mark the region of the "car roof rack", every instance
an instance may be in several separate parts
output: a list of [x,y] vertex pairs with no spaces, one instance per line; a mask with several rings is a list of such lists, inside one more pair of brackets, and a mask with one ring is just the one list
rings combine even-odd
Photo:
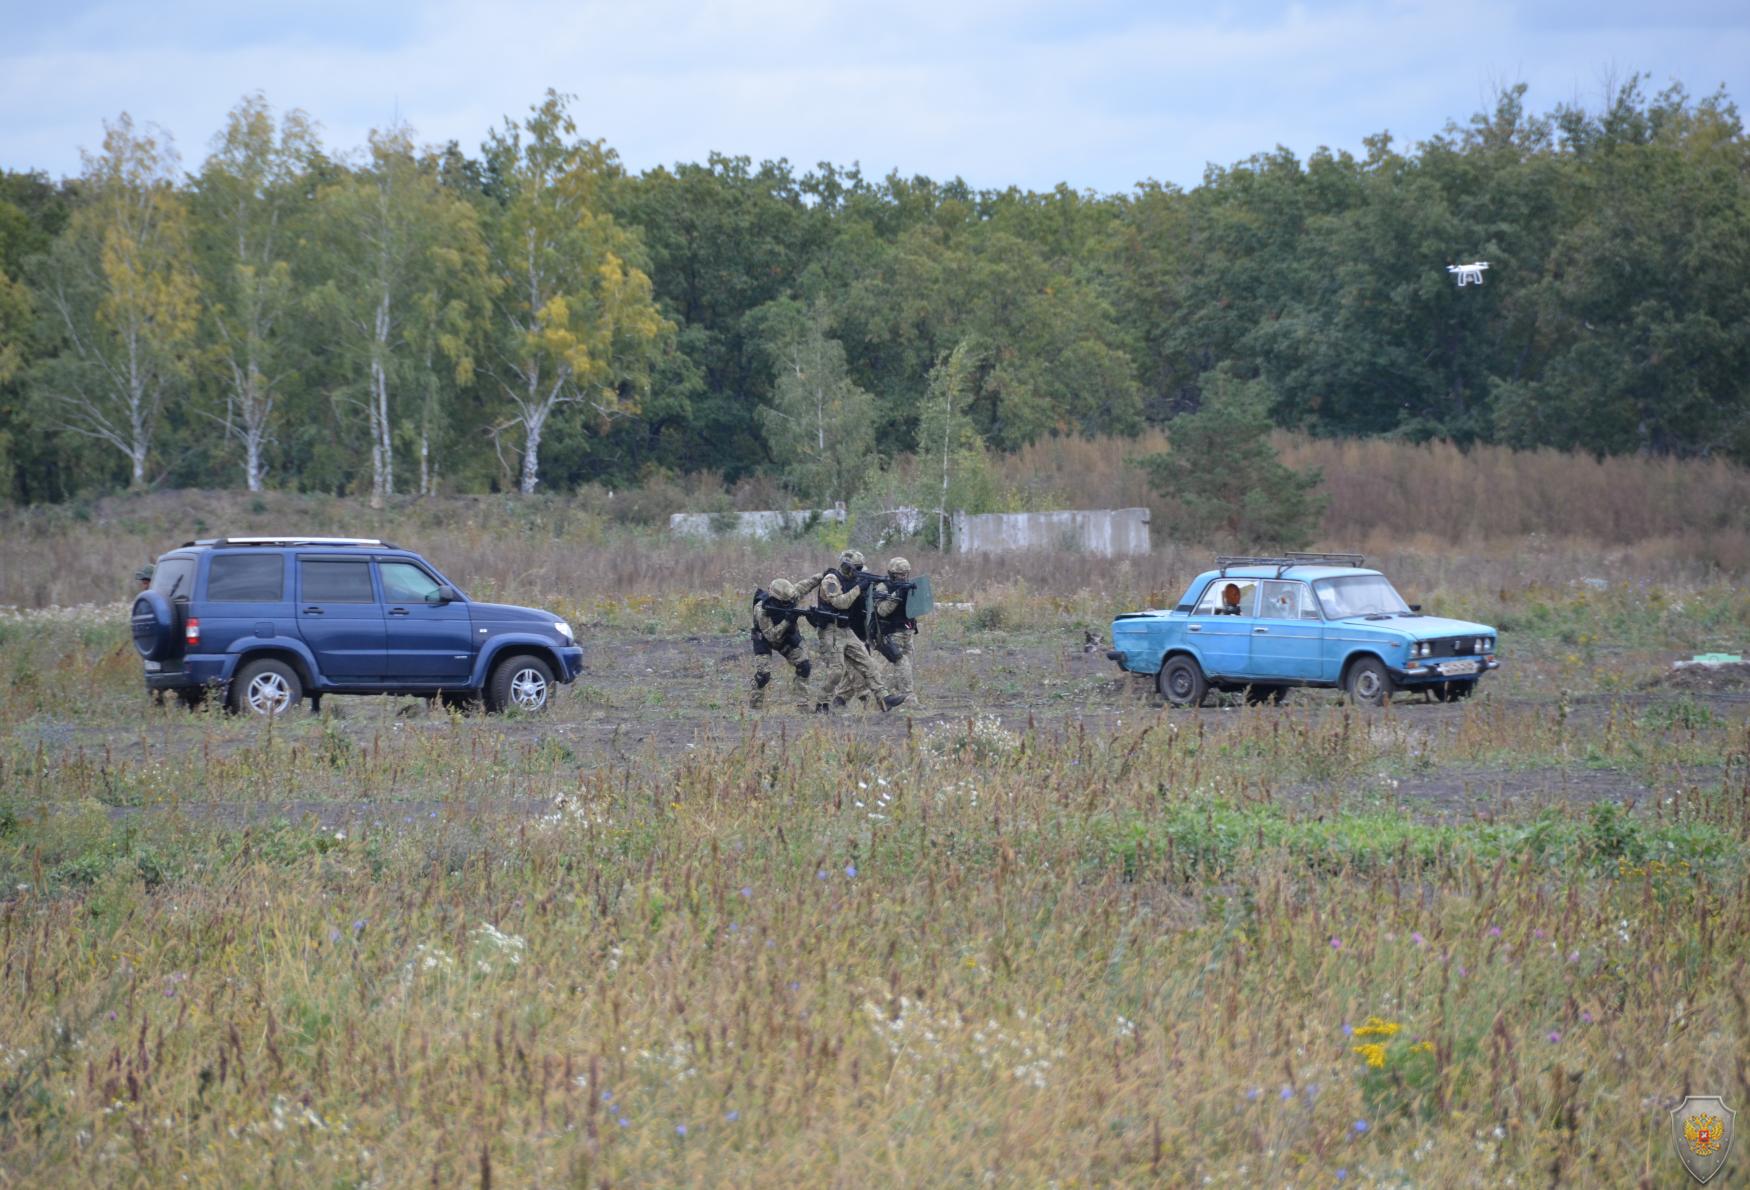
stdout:
[[199,539],[185,543],[185,546],[304,546],[366,547],[398,549],[393,543],[374,538],[364,538],[298,535],[294,536],[230,536],[213,539]]
[[1226,577],[1228,568],[1235,566],[1271,566],[1276,568],[1276,577],[1280,578],[1290,568],[1303,565],[1320,565],[1343,566],[1359,568],[1365,564],[1365,555],[1350,553],[1325,553],[1285,552],[1278,555],[1218,555],[1216,561],[1222,576]]

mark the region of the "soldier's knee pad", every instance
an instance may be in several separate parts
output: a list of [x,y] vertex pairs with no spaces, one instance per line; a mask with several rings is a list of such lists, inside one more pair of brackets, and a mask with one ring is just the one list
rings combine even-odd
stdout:
[[771,681],[771,672],[762,670],[755,673],[754,684],[757,689],[762,689]]
[[805,659],[797,664],[796,669],[797,675],[802,679],[806,681],[811,677],[813,667],[812,660]]

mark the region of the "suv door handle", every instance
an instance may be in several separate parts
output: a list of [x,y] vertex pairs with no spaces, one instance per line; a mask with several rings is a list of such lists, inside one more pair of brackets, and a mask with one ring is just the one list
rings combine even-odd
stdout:
[[308,615],[324,615],[324,610],[320,607],[311,606],[303,608],[303,614]]
[[1259,626],[1252,630],[1254,634],[1268,634],[1269,630],[1267,627]]
[[407,608],[403,607],[393,607],[389,609],[388,614],[394,616],[406,616],[410,614]]

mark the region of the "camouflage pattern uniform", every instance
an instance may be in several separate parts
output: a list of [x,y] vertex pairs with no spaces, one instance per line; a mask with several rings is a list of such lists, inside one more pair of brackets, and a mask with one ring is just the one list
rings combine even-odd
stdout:
[[[838,646],[835,626],[827,625],[815,629],[813,668],[819,676],[815,680],[818,693],[814,710],[825,712],[828,708],[830,697],[839,679],[841,668],[840,650]],[[817,593],[816,606],[827,606],[817,592],[826,575],[834,572],[829,569],[793,584],[797,600],[811,593]]]
[[841,554],[837,568],[823,575],[818,588],[820,603],[828,609],[848,615],[857,628],[846,625],[834,625],[831,629],[841,668],[830,706],[841,707],[853,699],[872,695],[878,708],[886,711],[904,699],[887,695],[880,670],[858,631],[865,611],[866,590],[856,582],[865,560],[860,551],[846,550]]
[[808,687],[813,663],[805,656],[802,636],[794,618],[770,614],[768,607],[779,609],[794,607],[797,596],[796,585],[780,578],[771,583],[766,601],[753,603],[752,632],[754,663],[750,704],[755,709],[764,706],[766,688],[772,680],[770,656],[778,655],[791,665],[793,674],[792,692],[803,707],[808,706]]
[[[916,622],[904,618],[905,599],[903,592],[894,591],[885,581],[874,586],[871,596],[875,601],[876,627],[889,647],[899,654],[897,661],[888,662],[886,687],[891,694],[915,699],[913,664],[913,642],[917,630]],[[909,582],[912,574],[911,563],[902,557],[890,559],[887,572],[889,580],[893,583]]]

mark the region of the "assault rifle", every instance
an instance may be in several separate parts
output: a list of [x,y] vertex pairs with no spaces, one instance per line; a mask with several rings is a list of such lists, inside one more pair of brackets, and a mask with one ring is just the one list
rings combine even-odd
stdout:
[[833,624],[846,625],[850,624],[850,615],[829,609],[815,606],[784,605],[771,600],[769,593],[762,589],[756,589],[752,601],[754,605],[760,606],[767,616],[796,625],[803,620],[817,629]]

